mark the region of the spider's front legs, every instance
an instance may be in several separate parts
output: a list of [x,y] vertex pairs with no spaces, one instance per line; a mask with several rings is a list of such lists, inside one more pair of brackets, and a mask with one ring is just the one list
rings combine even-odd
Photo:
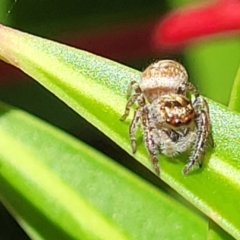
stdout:
[[201,168],[201,160],[205,153],[207,145],[207,140],[208,142],[209,137],[214,145],[212,137],[211,139],[210,126],[210,121],[209,114],[208,105],[204,98],[200,96],[198,96],[195,100],[193,105],[196,110],[195,123],[196,121],[196,134],[197,134],[195,143],[194,144],[194,150],[189,158],[189,160],[187,164],[183,170],[183,174],[188,174],[191,170],[196,164],[200,166]]
[[137,149],[136,142],[136,131],[138,126],[140,122],[142,119],[142,123],[145,141],[148,152],[150,156],[151,161],[153,165],[153,169],[155,173],[159,176],[160,174],[158,158],[157,159],[158,151],[157,144],[155,143],[153,135],[153,129],[150,127],[148,111],[147,107],[140,107],[134,112],[134,116],[129,128],[129,134],[130,136],[132,149],[133,153],[135,153]]
[[160,171],[158,157],[157,159],[158,153],[159,153],[157,144],[154,139],[154,133],[153,135],[154,128],[153,128],[150,126],[149,111],[147,107],[147,105],[142,111],[142,123],[145,141],[148,152],[150,156],[151,161],[153,165],[153,169],[157,176],[160,176]]
[[[129,115],[130,109],[134,104],[137,100],[140,104],[138,105],[143,105],[143,103],[142,103],[144,100],[142,94],[142,92],[140,88],[138,83],[135,81],[133,81],[129,84],[127,92],[127,97],[128,101],[126,105],[124,115],[119,119],[122,121],[124,121],[127,117]],[[131,96],[133,90],[135,93],[132,95]]]

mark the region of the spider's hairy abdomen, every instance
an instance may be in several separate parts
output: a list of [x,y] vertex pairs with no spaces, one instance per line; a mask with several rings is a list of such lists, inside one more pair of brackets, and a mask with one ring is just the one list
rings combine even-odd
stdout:
[[139,81],[139,85],[143,93],[149,102],[151,102],[158,97],[165,94],[170,93],[179,93],[179,87],[187,81],[188,81],[188,76],[186,71],[184,67],[180,64],[174,61],[170,60],[165,60],[163,61],[159,61],[152,64],[148,67],[146,69],[142,74],[141,80]]

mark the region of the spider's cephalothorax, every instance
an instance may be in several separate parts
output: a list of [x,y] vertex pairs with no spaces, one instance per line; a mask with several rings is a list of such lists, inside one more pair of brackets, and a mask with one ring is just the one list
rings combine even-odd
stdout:
[[[208,139],[213,146],[210,128],[210,121],[208,105],[204,98],[199,94],[197,90],[188,80],[188,76],[184,67],[177,62],[170,60],[162,60],[152,64],[143,72],[139,83],[132,81],[129,86],[127,95],[128,101],[126,105],[125,112],[121,119],[123,122],[129,114],[130,108],[136,101],[138,104],[129,128],[129,132],[133,153],[136,153],[136,132],[138,124],[141,123],[144,135],[144,141],[151,159],[155,173],[159,176],[160,172],[157,156],[159,152],[168,156],[173,156],[179,153],[184,152],[190,148],[192,149],[188,162],[182,172],[186,174],[196,165],[201,166],[201,162],[206,150]],[[190,98],[187,97],[187,92],[190,96]]]

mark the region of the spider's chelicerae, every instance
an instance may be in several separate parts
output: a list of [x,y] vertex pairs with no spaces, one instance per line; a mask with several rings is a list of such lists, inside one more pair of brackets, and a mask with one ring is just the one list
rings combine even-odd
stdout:
[[188,81],[188,76],[184,67],[177,62],[170,60],[161,60],[152,64],[143,72],[139,83],[132,81],[129,86],[127,94],[128,101],[126,105],[125,112],[121,119],[123,122],[129,114],[130,109],[136,101],[138,104],[129,128],[129,132],[133,154],[137,150],[136,141],[136,129],[141,122],[144,136],[144,141],[151,159],[155,173],[158,175],[160,174],[159,165],[157,156],[160,152],[165,155],[170,156],[174,156],[187,150],[192,148],[188,161],[183,170],[183,174],[187,174],[191,169],[197,165],[201,168],[201,162],[206,150],[208,141],[213,147],[213,141],[210,130],[210,121],[208,105],[205,99],[199,94],[197,89]]

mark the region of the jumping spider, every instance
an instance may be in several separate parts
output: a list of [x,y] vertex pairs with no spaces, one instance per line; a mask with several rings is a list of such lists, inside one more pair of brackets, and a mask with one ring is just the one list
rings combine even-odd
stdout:
[[188,76],[184,67],[177,62],[170,60],[161,60],[152,64],[143,72],[139,83],[132,81],[129,86],[127,94],[128,101],[125,108],[125,112],[121,119],[123,122],[129,114],[130,109],[136,101],[138,104],[129,128],[129,132],[133,154],[137,151],[136,140],[136,130],[141,120],[144,137],[144,141],[151,159],[155,173],[160,176],[160,171],[157,156],[160,152],[165,155],[170,156],[174,156],[187,150],[191,147],[193,148],[188,161],[183,170],[183,174],[187,174],[197,165],[201,168],[201,162],[206,150],[208,139],[212,147],[214,143],[211,135],[209,109],[206,100],[199,94],[197,89],[188,81]]

